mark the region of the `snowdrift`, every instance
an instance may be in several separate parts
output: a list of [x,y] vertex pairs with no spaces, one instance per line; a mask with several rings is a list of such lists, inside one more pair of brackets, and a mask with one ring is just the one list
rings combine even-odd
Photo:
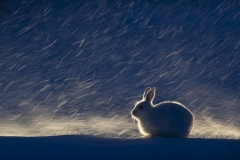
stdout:
[[42,159],[139,159],[191,159],[199,160],[206,159],[215,159],[240,160],[240,140],[222,139],[212,139],[190,138],[170,138],[156,137],[150,138],[128,139],[110,138],[106,138],[91,136],[71,135],[65,136],[35,137],[0,137],[0,151],[1,149],[0,159]]

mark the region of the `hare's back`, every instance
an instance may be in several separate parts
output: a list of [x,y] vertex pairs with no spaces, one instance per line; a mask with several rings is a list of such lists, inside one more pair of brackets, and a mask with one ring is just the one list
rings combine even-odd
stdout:
[[175,102],[169,103],[165,102],[167,103],[163,103],[159,105],[159,109],[164,110],[166,115],[166,116],[170,116],[169,119],[170,117],[178,119],[181,118],[187,119],[185,118],[191,118],[189,119],[193,118],[193,116],[191,112],[183,105],[179,103]]
[[156,107],[159,108],[161,110],[165,110],[166,113],[170,113],[179,115],[183,115],[188,116],[186,115],[192,116],[192,114],[185,106],[180,103],[176,102],[164,102],[160,104]]
[[165,116],[169,123],[181,125],[187,125],[187,126],[191,125],[193,120],[193,116],[192,114],[186,107],[179,103],[163,103],[156,107],[163,111]]

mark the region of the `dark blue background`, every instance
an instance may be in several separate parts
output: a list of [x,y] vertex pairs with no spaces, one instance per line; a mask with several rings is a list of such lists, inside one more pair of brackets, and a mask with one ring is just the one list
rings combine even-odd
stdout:
[[[236,0],[220,1],[149,1],[145,0],[133,1],[37,1],[9,1],[1,1],[0,24],[0,93],[1,117],[7,117],[20,114],[16,121],[20,123],[30,123],[35,116],[42,114],[51,116],[57,108],[56,115],[70,117],[77,111],[79,114],[86,113],[88,117],[98,115],[103,116],[126,115],[130,118],[129,112],[133,107],[135,101],[140,99],[145,87],[157,87],[156,103],[163,100],[178,100],[190,108],[195,115],[201,114],[222,120],[231,123],[240,122],[238,117],[239,109],[240,41],[240,2]],[[41,104],[41,108],[36,112],[32,112],[33,107]]]

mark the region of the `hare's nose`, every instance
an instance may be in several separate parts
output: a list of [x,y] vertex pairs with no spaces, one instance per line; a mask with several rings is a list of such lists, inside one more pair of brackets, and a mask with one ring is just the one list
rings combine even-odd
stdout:
[[131,113],[131,115],[135,115],[136,111],[134,110],[132,110]]

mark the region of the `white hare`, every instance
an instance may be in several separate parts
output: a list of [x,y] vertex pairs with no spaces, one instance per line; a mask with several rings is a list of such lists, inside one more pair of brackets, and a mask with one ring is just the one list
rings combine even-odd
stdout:
[[152,87],[152,89],[148,87],[145,91],[143,95],[143,99],[141,101],[137,102],[134,108],[131,112],[132,117],[137,120],[140,133],[146,136],[154,136],[177,137],[187,137],[190,133],[193,126],[193,122],[194,118],[193,114],[183,105],[181,103],[173,101],[165,101],[155,105],[152,103],[155,96],[156,89]]

